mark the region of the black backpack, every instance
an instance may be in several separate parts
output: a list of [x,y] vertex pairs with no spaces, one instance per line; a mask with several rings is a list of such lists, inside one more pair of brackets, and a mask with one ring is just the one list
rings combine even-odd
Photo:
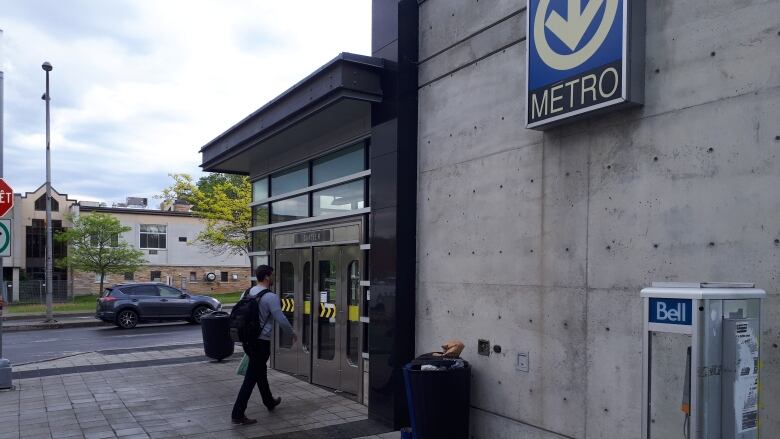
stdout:
[[256,297],[249,297],[250,288],[245,291],[242,297],[231,310],[229,323],[230,331],[230,335],[233,342],[249,343],[258,339],[265,322],[260,322],[259,302],[262,296],[271,291],[268,289],[264,289]]

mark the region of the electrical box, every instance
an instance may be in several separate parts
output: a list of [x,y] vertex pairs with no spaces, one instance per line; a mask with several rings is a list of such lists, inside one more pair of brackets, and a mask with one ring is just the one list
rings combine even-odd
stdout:
[[759,430],[760,306],[767,293],[748,283],[654,283],[652,287],[641,290],[644,312],[643,352],[642,439],[759,439]]

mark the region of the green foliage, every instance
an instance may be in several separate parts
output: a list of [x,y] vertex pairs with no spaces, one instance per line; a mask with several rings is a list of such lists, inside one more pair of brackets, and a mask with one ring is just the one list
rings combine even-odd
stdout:
[[100,287],[99,292],[103,290],[103,282],[107,273],[117,273],[134,272],[146,262],[142,251],[136,249],[120,239],[121,234],[132,229],[122,225],[118,219],[108,214],[94,213],[71,219],[73,227],[57,233],[54,238],[60,242],[65,242],[69,247],[68,256],[57,261],[58,266],[65,268],[70,267],[80,271],[96,273],[100,275]]
[[215,254],[247,255],[251,248],[251,234],[248,229],[252,224],[252,217],[249,205],[251,201],[251,185],[247,177],[220,173],[215,173],[202,177],[195,183],[189,174],[170,174],[175,183],[163,190],[162,195],[163,202],[169,203],[178,199],[193,205],[193,212],[205,219],[206,227],[196,238],[196,243]]

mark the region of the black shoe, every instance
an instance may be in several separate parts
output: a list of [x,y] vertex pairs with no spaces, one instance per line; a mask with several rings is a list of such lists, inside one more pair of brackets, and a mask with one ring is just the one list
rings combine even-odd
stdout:
[[281,402],[282,397],[276,397],[275,399],[274,397],[272,404],[266,406],[268,411],[273,411]]
[[233,424],[242,425],[249,425],[257,423],[257,419],[251,419],[244,416],[243,418],[235,419],[237,418],[232,418],[232,422]]

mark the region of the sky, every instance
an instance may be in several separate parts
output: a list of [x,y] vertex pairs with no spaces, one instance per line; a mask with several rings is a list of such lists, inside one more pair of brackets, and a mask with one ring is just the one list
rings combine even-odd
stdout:
[[80,201],[124,202],[127,196],[153,197],[171,183],[170,172],[201,176],[199,148],[343,51],[370,55],[371,0],[245,0],[64,0],[0,0],[0,27],[3,31],[0,67],[4,72],[4,176],[16,192],[32,191],[45,182],[45,103],[41,98],[45,90],[45,74],[40,65],[46,60],[54,66],[50,74],[52,186],[58,191]]

